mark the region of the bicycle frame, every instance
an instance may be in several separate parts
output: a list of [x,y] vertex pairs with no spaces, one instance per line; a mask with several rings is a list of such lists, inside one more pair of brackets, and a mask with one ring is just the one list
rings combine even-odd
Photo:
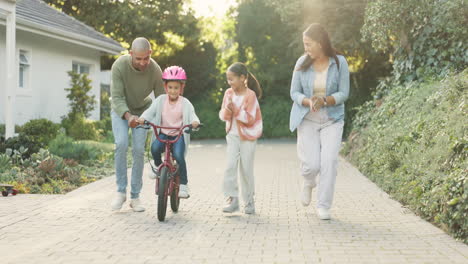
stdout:
[[[158,167],[159,175],[156,180],[155,192],[158,197],[158,204],[157,208],[158,218],[159,221],[164,221],[166,213],[168,195],[170,198],[172,211],[177,213],[179,206],[180,198],[178,194],[180,179],[171,150],[173,144],[178,141],[184,132],[190,133],[192,129],[192,125],[191,124],[180,127],[164,127],[156,125],[148,121],[144,121],[143,126],[139,126],[136,128],[143,128],[148,129],[152,127],[157,140],[160,142],[165,144],[165,152],[164,159]],[[173,139],[161,139],[159,129],[170,129],[178,131],[177,136]],[[184,129],[188,128],[188,130]]]
[[[169,181],[169,185],[165,192],[166,196],[171,194],[174,189],[179,183],[174,181],[174,175],[177,169],[174,165],[174,159],[172,156],[171,148],[174,143],[178,141],[183,134],[186,128],[192,129],[192,125],[191,124],[180,127],[168,127],[158,126],[148,121],[145,121],[144,124],[149,125],[153,128],[154,133],[158,141],[165,144],[165,150],[163,162],[158,166],[158,170],[161,172],[163,167],[167,167],[170,173]],[[160,134],[159,129],[169,129],[178,130],[178,134],[176,138],[172,140],[167,139],[165,140],[161,138],[159,134]],[[157,179],[155,190],[156,194],[158,193],[159,177]]]

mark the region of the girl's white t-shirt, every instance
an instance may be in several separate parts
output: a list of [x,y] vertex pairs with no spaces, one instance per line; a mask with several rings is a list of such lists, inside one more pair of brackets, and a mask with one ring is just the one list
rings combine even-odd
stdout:
[[[236,96],[238,95],[233,94],[232,101],[235,106],[235,107],[240,108],[242,105],[244,97],[244,95]],[[236,116],[234,117],[232,121],[231,128],[228,134],[240,136],[239,135]]]

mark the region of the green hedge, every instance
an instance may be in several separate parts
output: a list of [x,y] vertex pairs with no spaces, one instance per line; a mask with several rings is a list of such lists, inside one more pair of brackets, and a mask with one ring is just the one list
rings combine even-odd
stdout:
[[461,73],[439,81],[430,81],[420,84],[414,83],[393,88],[383,101],[369,102],[362,106],[353,123],[353,129],[343,152],[361,171],[388,193],[427,220],[432,222],[468,244],[468,183],[467,178],[468,158],[468,136],[466,124],[468,124],[468,69]]

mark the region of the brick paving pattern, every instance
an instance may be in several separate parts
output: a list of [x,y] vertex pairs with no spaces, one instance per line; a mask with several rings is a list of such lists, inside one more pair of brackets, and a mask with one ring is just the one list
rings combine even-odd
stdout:
[[242,211],[229,215],[221,213],[223,202],[221,189],[225,158],[225,141],[194,141],[187,157],[191,198],[181,201],[179,213],[172,213],[169,206],[165,223],[157,221],[154,182],[144,176],[144,185],[141,198],[148,209],[142,213],[133,213],[126,203],[120,212],[112,212],[109,205],[115,190],[115,177],[110,177],[85,186],[66,195],[19,195],[15,197],[0,197],[0,258],[2,263],[224,263],[441,263],[468,263],[468,247],[412,213],[390,198],[346,161],[340,160],[334,204],[331,221],[322,221],[317,218],[314,207],[316,191],[313,192],[313,201],[310,207],[302,207],[299,198],[302,183],[299,173],[295,142],[291,141],[260,141],[257,147],[255,168],[256,182],[256,215],[245,215]]

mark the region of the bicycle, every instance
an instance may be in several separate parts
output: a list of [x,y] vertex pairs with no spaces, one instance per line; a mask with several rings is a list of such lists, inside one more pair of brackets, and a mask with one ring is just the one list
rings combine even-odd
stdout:
[[[180,127],[166,127],[158,126],[148,121],[144,121],[144,124],[136,127],[139,128],[149,129],[152,127],[157,140],[165,144],[165,148],[163,162],[158,166],[157,170],[160,172],[156,179],[155,192],[158,197],[157,212],[159,221],[164,221],[165,219],[167,208],[167,199],[170,195],[170,202],[172,210],[175,214],[178,210],[180,202],[179,194],[180,176],[178,170],[178,166],[172,155],[171,149],[173,144],[179,140],[183,133],[190,133],[193,129],[191,124]],[[160,129],[169,129],[178,130],[178,134],[176,138],[172,140],[167,139],[165,140],[160,138],[158,130]],[[153,167],[150,163],[154,172],[156,172]]]

